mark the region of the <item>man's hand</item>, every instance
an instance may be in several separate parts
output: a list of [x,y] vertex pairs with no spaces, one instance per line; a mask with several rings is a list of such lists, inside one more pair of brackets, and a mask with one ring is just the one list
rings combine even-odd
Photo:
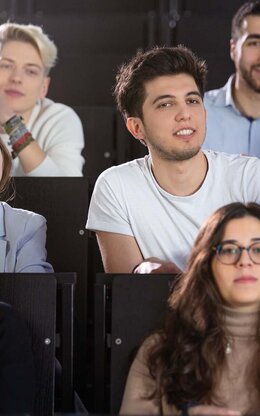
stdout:
[[140,273],[144,274],[146,273],[159,274],[163,273],[167,274],[180,273],[181,271],[173,262],[163,261],[155,257],[148,258],[144,260],[134,237],[115,233],[99,231],[96,233],[99,247],[101,252],[104,268],[106,273]]
[[134,269],[133,273],[142,274],[163,274],[163,273],[167,274],[180,273],[181,271],[174,263],[166,261],[163,261],[155,257],[151,257],[151,258],[146,259],[142,262]]

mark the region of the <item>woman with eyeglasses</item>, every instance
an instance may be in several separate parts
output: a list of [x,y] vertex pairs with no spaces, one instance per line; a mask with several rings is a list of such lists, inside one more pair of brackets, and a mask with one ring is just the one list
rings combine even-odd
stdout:
[[174,289],[169,298],[169,311],[163,328],[146,339],[139,350],[130,370],[120,411],[121,415],[170,415],[174,414],[189,415],[225,415],[233,416],[260,413],[260,205],[253,203],[246,204],[232,203],[217,210],[201,228],[193,247],[186,271],[179,278]]

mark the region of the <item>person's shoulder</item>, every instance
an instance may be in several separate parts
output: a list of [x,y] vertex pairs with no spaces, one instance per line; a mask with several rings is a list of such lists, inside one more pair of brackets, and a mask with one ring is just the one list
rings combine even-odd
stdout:
[[206,91],[204,95],[205,98],[208,99],[212,99],[218,95],[220,94],[224,87],[219,87],[221,88],[218,88]]
[[79,119],[79,117],[73,108],[69,107],[69,106],[62,103],[56,102],[50,99],[45,97],[41,102],[40,104],[41,108],[40,112],[41,114],[50,115],[60,115],[65,116],[71,118],[75,118]]
[[210,159],[213,163],[216,162],[220,162],[218,163],[225,162],[229,162],[232,160],[243,161],[250,158],[250,157],[239,154],[235,154],[218,151],[213,150],[209,149],[203,149],[203,153],[206,155],[207,159]]
[[76,114],[74,110],[69,106],[65,104],[51,100],[50,98],[45,97],[45,98],[41,100],[41,106],[43,110],[52,109],[68,112],[70,113],[71,112]]
[[204,103],[206,107],[212,105],[218,104],[223,101],[224,102],[226,95],[226,90],[224,85],[223,87],[216,89],[210,90],[204,93]]
[[231,88],[232,82],[234,75],[231,75],[227,81],[226,84],[219,88],[210,90],[205,92],[204,97],[204,105],[208,110],[211,106],[215,107],[225,107],[227,99],[231,93]]
[[162,342],[163,336],[162,332],[158,331],[159,332],[155,332],[150,335],[144,340],[139,348],[137,355],[137,359],[141,359],[141,361],[146,361],[150,353],[156,346]]
[[129,161],[119,165],[109,167],[109,168],[104,171],[99,175],[98,180],[100,180],[106,178],[110,178],[118,176],[121,177],[125,176],[124,177],[129,175],[132,176],[136,173],[137,174],[141,171],[146,170],[147,168],[147,157],[143,157],[145,158],[136,159]]
[[5,222],[15,226],[21,228],[19,229],[23,229],[28,223],[32,223],[35,225],[39,225],[39,226],[47,222],[46,221],[46,220],[43,216],[32,211],[26,210],[24,209],[11,207],[8,203],[4,202],[1,202],[4,212]]
[[204,153],[208,160],[210,164],[210,165],[214,165],[214,168],[218,166],[222,167],[226,166],[232,169],[238,168],[239,167],[243,168],[247,167],[251,168],[253,166],[260,168],[260,159],[256,157],[249,156],[240,154],[232,154],[210,150],[203,150]]

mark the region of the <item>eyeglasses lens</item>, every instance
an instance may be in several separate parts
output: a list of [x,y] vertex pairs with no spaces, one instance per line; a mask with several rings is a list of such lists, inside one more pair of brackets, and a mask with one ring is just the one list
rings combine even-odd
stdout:
[[239,259],[241,255],[243,250],[247,251],[250,258],[255,264],[260,264],[260,242],[256,242],[249,246],[244,248],[239,246],[235,244],[228,243],[220,244],[217,247],[217,254],[220,261],[224,264],[235,264]]

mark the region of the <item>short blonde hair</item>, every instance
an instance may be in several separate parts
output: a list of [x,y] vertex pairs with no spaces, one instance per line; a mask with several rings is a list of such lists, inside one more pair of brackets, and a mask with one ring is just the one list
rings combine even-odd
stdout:
[[0,25],[0,51],[3,45],[9,41],[19,41],[29,43],[36,49],[40,56],[42,60],[43,64],[45,68],[46,74],[55,66],[57,59],[57,48],[53,41],[45,34],[40,26],[29,24],[25,24],[9,23],[10,22]]

